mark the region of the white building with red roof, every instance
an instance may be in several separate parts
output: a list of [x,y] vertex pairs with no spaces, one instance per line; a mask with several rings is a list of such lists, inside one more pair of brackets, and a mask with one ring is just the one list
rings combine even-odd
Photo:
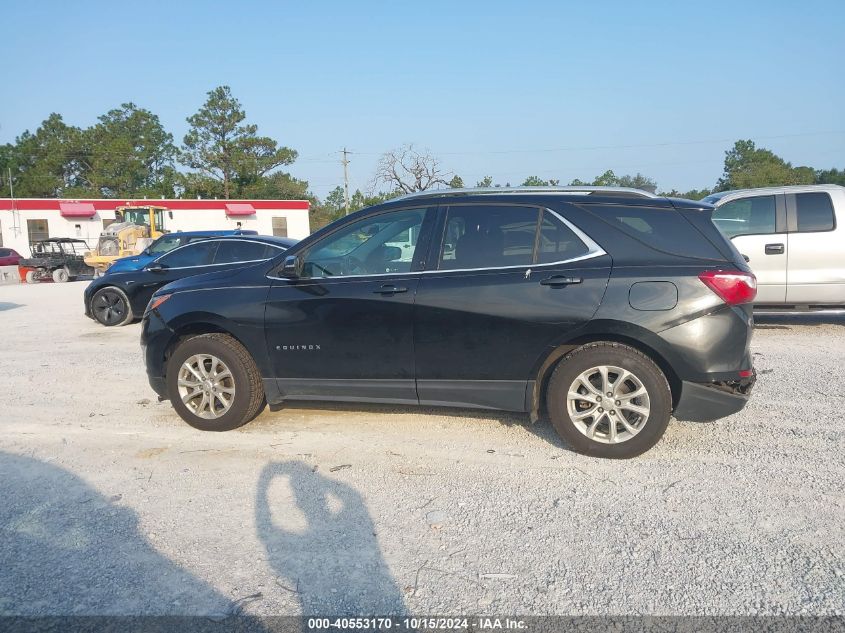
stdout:
[[277,200],[145,199],[141,200],[113,199],[64,199],[0,198],[0,246],[14,249],[24,256],[29,256],[31,243],[42,239],[62,237],[83,239],[93,248],[103,228],[115,220],[115,212],[118,207],[131,206],[149,206],[164,207],[164,229],[168,232],[206,230],[253,230],[265,235],[272,235],[302,239],[310,233],[308,200]]

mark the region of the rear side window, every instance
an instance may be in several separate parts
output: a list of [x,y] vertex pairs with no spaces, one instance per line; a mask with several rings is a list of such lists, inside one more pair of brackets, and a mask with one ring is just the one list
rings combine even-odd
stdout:
[[679,213],[673,209],[632,206],[631,207],[604,205],[598,205],[588,207],[598,214],[601,218],[640,242],[659,251],[685,257],[723,260],[725,256],[691,224]]
[[231,240],[229,241],[220,241],[214,261],[215,264],[222,264],[251,261],[265,259],[265,255],[266,245],[262,243],[239,240]]
[[571,229],[551,213],[544,211],[541,225],[536,262],[541,264],[546,263],[552,263],[571,259],[586,255],[590,250],[575,234]]
[[158,259],[158,261],[167,267],[174,268],[209,265],[212,262],[218,241],[202,241],[176,249]]
[[540,208],[500,205],[474,205],[470,206],[452,206],[448,210],[438,269],[443,270],[489,268],[528,265],[532,263]]
[[741,235],[760,234],[772,234],[776,232],[776,204],[774,195],[756,196],[730,201],[716,208],[713,213],[713,220],[717,227],[729,238]]
[[814,192],[810,193],[799,193],[795,194],[798,232],[809,232],[828,231],[834,229],[834,213],[831,199],[828,194],[821,192]]

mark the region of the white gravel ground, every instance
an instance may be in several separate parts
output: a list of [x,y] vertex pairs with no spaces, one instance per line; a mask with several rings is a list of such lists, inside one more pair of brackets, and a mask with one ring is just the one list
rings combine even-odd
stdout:
[[565,449],[544,420],[531,427],[524,415],[405,407],[296,405],[264,414],[242,430],[223,434],[200,433],[187,426],[148,387],[138,345],[139,325],[106,329],[82,316],[83,281],[69,284],[0,287],[0,614],[221,613],[237,609],[256,614],[340,613],[679,614],[842,614],[845,609],[845,378],[845,320],[809,318],[760,319],[753,346],[760,379],[749,407],[736,416],[711,424],[672,422],[662,443],[641,458],[624,462],[589,459]]

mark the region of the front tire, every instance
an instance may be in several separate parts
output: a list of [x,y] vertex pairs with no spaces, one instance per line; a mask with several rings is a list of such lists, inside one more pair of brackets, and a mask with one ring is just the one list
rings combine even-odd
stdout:
[[39,279],[37,278],[36,273],[35,271],[27,271],[26,274],[26,283],[29,284],[35,284],[39,283]]
[[119,288],[112,286],[108,286],[97,291],[92,298],[90,309],[96,320],[103,325],[109,327],[126,325],[135,318],[127,295]]
[[185,341],[178,346],[168,362],[166,380],[168,396],[174,408],[181,418],[194,428],[205,431],[228,431],[242,426],[257,416],[265,404],[263,385],[257,366],[247,350],[236,340],[229,335],[215,333],[196,336]]
[[625,459],[638,456],[650,449],[661,439],[668,425],[672,407],[671,391],[665,376],[658,366],[648,357],[634,348],[617,343],[600,342],[586,345],[571,352],[560,361],[549,382],[546,398],[552,424],[559,436],[578,452],[595,457]]

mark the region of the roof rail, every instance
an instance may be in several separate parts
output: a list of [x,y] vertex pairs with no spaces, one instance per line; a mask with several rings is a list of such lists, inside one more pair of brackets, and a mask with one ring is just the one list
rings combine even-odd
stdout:
[[592,195],[615,195],[634,196],[648,198],[659,198],[656,194],[635,188],[603,186],[520,186],[516,187],[463,188],[449,188],[428,190],[412,193],[396,198],[391,201],[458,195],[484,195],[534,193],[543,194]]

